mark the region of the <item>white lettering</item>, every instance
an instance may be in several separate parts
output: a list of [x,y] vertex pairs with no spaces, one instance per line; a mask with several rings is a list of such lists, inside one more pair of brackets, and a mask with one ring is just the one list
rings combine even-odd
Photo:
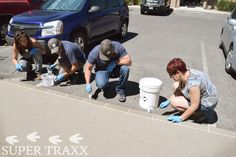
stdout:
[[82,146],[80,147],[82,151],[80,154],[81,155],[83,155],[83,152],[86,157],[88,155],[88,152],[85,150],[89,147],[87,146]]
[[1,146],[1,151],[2,149],[1,155],[5,155],[4,156],[9,154],[8,151],[8,147],[7,146],[3,146],[2,148]]
[[54,146],[54,155],[60,155],[60,147],[58,146]]

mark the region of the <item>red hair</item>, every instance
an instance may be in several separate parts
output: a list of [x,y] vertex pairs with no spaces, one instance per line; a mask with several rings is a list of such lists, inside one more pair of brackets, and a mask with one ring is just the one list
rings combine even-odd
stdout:
[[181,73],[185,73],[187,70],[185,62],[180,58],[174,58],[167,64],[167,68],[166,69],[169,74],[169,75],[173,75],[177,73],[179,70]]

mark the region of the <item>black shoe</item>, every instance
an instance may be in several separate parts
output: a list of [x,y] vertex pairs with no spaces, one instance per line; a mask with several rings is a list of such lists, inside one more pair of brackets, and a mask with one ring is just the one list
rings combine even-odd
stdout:
[[125,102],[126,101],[126,97],[125,94],[118,94],[118,100],[121,102]]
[[98,88],[94,93],[92,96],[92,98],[96,100],[97,99],[99,94],[101,91],[102,90]]

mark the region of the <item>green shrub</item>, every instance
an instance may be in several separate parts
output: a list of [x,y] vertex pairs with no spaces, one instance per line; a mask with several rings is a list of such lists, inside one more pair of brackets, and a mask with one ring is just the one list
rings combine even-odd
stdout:
[[236,2],[231,2],[221,1],[217,3],[217,6],[218,10],[225,11],[232,11],[236,6]]
[[126,4],[129,4],[133,2],[134,5],[139,5],[141,1],[142,0],[125,0]]
[[134,5],[139,5],[141,1],[142,0],[133,0]]

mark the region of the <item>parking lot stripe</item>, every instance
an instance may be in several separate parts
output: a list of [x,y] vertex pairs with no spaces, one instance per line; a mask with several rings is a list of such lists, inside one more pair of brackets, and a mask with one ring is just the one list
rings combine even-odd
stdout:
[[201,43],[201,51],[202,61],[203,71],[209,78],[208,69],[206,56],[204,43],[202,41]]
[[[201,51],[202,61],[203,71],[208,77],[209,78],[210,78],[208,72],[208,68],[206,55],[205,50],[205,46],[203,42],[201,42]],[[209,131],[209,127],[215,127],[216,129],[216,124],[212,125],[208,125],[208,133]]]

